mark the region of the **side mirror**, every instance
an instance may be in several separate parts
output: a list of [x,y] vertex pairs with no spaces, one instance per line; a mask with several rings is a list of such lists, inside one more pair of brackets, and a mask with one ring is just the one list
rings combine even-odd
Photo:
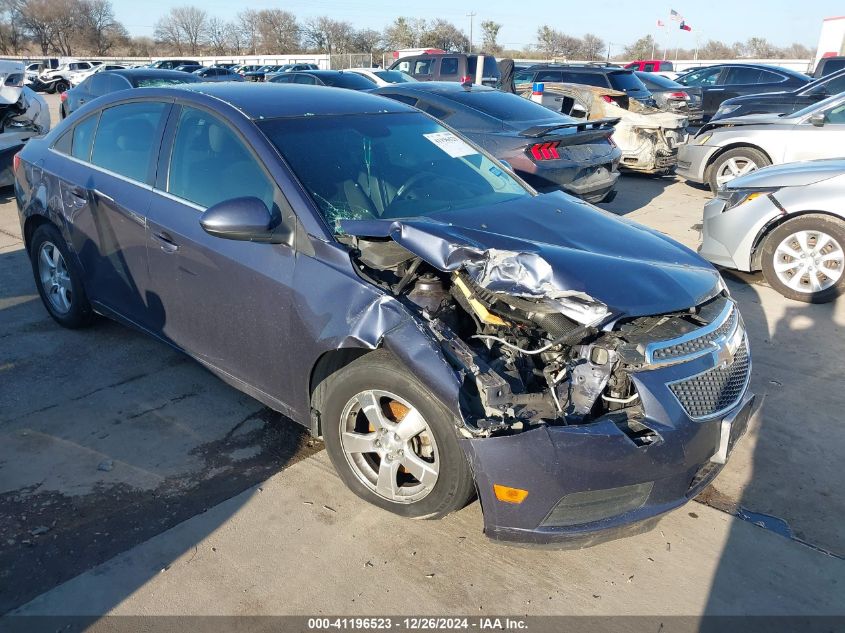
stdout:
[[200,223],[202,227],[208,234],[225,239],[271,243],[289,243],[287,233],[282,226],[281,218],[272,215],[263,201],[255,197],[240,197],[221,202],[207,209],[200,217]]
[[809,122],[813,125],[817,127],[823,127],[826,122],[826,118],[824,113],[815,113],[809,118]]

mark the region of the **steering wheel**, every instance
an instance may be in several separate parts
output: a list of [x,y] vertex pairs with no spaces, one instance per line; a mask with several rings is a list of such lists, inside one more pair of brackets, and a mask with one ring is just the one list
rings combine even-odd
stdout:
[[425,172],[418,172],[406,180],[397,190],[395,195],[395,199],[401,199],[425,178],[433,176],[431,173]]

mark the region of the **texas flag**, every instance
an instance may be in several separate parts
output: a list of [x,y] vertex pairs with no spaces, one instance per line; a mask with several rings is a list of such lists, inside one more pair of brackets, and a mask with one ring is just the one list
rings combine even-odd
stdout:
[[691,31],[691,26],[688,25],[685,21],[681,21],[680,26],[679,25],[680,30]]

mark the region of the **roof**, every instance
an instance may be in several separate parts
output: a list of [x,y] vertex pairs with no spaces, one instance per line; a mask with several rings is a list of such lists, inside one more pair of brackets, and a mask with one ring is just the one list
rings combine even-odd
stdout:
[[290,71],[284,74],[300,74],[298,73],[313,75],[318,77],[321,76],[337,76],[345,74],[348,74],[348,70],[334,70],[312,69],[306,69],[304,70]]
[[632,73],[633,69],[616,65],[600,63],[592,64],[569,64],[548,63],[544,64],[535,64],[524,70],[563,69],[577,71],[590,71],[598,73]]
[[447,95],[459,93],[474,92],[496,92],[494,88],[477,84],[465,85],[457,82],[437,81],[433,81],[427,82],[422,81],[418,82],[410,82],[394,84],[377,89],[374,92],[378,93],[382,88],[387,91],[395,90],[399,89],[403,91],[414,92],[423,92],[431,94],[440,94]]
[[228,103],[238,109],[251,119],[276,118],[308,114],[315,115],[372,113],[381,112],[406,112],[415,110],[409,106],[389,99],[359,91],[339,88],[293,84],[246,82],[221,82],[217,83],[206,83],[184,84],[165,90],[182,90],[204,94]]
[[128,78],[164,78],[172,76],[176,76],[183,77],[186,73],[181,71],[153,68],[127,68],[125,69],[120,69],[105,71],[109,73],[122,75]]

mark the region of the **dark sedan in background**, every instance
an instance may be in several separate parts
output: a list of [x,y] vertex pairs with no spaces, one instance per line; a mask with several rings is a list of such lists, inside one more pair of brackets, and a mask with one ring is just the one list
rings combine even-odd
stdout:
[[206,82],[235,81],[244,81],[244,77],[241,75],[228,68],[218,67],[212,67],[202,68],[192,73],[197,76],[201,81]]
[[488,537],[500,539],[589,543],[655,524],[660,515],[689,501],[715,479],[747,425],[755,400],[747,389],[751,366],[744,324],[717,271],[695,253],[662,234],[558,193],[538,195],[484,151],[415,108],[367,93],[318,87],[206,83],[172,89],[156,88],[110,94],[84,107],[43,137],[29,141],[15,160],[15,197],[36,287],[50,316],[66,328],[90,325],[96,312],[133,326],[190,355],[222,379],[324,438],[328,454],[341,479],[364,500],[402,516],[438,518],[464,506],[478,492]]
[[243,73],[243,80],[255,82],[262,82],[265,80],[265,76],[272,73],[280,72],[285,67],[282,65],[265,65],[258,69]]
[[344,88],[355,90],[369,90],[373,88],[373,83],[369,80],[354,72],[339,70],[311,70],[307,71],[292,71],[274,75],[267,80],[272,83],[289,83],[307,85],[314,85]]
[[722,103],[711,120],[716,120],[754,114],[770,113],[775,114],[790,114],[799,110],[845,91],[845,70],[841,70],[811,82],[795,90],[788,91],[754,94],[728,99]]
[[690,124],[698,124],[702,118],[701,89],[696,87],[688,87],[666,77],[652,72],[636,71],[636,75],[650,91],[659,109],[686,115]]
[[552,111],[538,104],[513,94],[478,85],[466,86],[452,82],[412,82],[375,88],[374,93],[414,106],[445,122],[501,160],[507,161],[516,173],[539,191],[562,190],[591,202],[611,201],[615,195],[615,186],[619,175],[618,168],[621,152],[610,139],[614,131],[613,120],[583,122]]
[[727,99],[743,95],[798,89],[811,81],[810,77],[802,73],[776,66],[757,64],[730,63],[709,66],[691,70],[677,77],[676,81],[684,86],[701,88],[703,120],[707,121],[715,114],[722,102]]
[[89,77],[76,87],[61,94],[60,115],[62,120],[86,103],[96,98],[113,92],[135,88],[174,85],[201,82],[200,78],[193,74],[179,71],[147,68],[130,69],[98,72]]

